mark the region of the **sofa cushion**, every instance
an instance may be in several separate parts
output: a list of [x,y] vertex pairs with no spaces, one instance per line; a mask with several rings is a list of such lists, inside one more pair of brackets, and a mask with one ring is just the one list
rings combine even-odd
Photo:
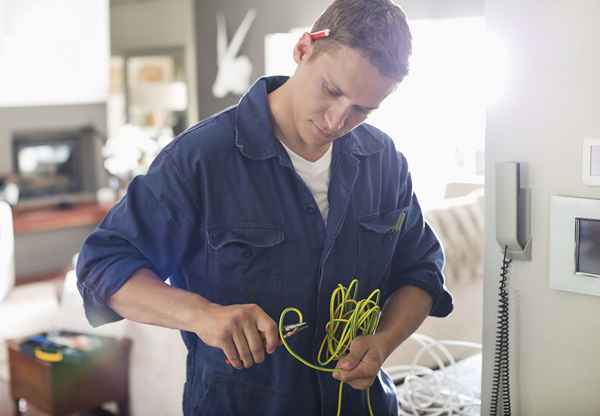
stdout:
[[466,196],[446,200],[437,207],[427,211],[425,215],[427,221],[436,233],[443,247],[446,261],[444,270],[444,274],[447,281],[470,280],[480,279],[483,272],[484,234],[484,222],[482,205],[483,199],[483,192],[477,191]]
[[11,207],[5,201],[0,201],[0,303],[6,298],[13,287],[15,282],[14,253],[14,237],[12,213]]

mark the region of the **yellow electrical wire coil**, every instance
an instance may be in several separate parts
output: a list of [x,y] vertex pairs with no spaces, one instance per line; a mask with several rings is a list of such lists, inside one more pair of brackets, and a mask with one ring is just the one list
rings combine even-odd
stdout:
[[[285,348],[294,358],[314,370],[333,373],[335,368],[324,367],[341,358],[349,351],[350,345],[355,338],[359,336],[373,335],[377,328],[381,314],[381,310],[379,306],[380,290],[376,288],[366,299],[356,300],[357,293],[358,279],[353,279],[347,288],[340,284],[333,291],[330,300],[330,318],[325,327],[325,336],[321,344],[317,358],[318,365],[312,363],[303,358],[290,347],[284,335],[285,316],[291,312],[295,313],[300,323],[304,322],[302,312],[294,307],[287,307],[281,312],[279,320],[279,334]],[[341,415],[342,390],[344,382],[340,381],[338,395],[337,416]],[[370,416],[374,416],[370,399],[369,388],[367,394],[368,409]]]

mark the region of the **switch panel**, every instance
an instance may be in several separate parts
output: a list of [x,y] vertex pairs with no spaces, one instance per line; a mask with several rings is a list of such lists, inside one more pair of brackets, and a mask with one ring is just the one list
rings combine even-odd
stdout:
[[582,177],[584,184],[591,186],[600,186],[600,138],[588,138],[584,140],[582,158]]

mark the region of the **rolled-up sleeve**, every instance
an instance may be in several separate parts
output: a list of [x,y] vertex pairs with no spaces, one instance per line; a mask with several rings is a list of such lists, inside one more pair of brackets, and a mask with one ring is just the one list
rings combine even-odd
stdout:
[[390,266],[390,278],[387,290],[390,294],[400,287],[408,285],[419,287],[424,290],[431,296],[433,303],[430,315],[438,317],[448,316],[453,311],[453,301],[452,296],[445,286],[443,273],[444,255],[442,247],[435,233],[425,221],[416,196],[413,191],[411,177],[406,160],[402,154],[398,153],[400,168],[401,188],[399,206],[406,207],[405,218]]
[[86,316],[93,327],[122,319],[108,304],[110,297],[119,290],[136,271],[142,268],[149,268],[165,281],[176,269],[193,228],[196,208],[198,204],[185,175],[167,147],[156,158],[147,174],[135,177],[128,187],[127,193],[109,212],[93,233],[88,236],[81,249],[76,267],[78,288],[83,298]]

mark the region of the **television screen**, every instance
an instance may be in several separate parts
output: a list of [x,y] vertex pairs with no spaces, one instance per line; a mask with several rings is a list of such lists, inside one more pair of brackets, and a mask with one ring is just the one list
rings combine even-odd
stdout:
[[14,143],[14,160],[17,174],[19,179],[20,197],[24,199],[77,193],[82,191],[81,170],[80,138],[76,136],[56,138],[50,140],[32,140],[26,137],[17,137]]
[[581,273],[589,275],[596,275],[600,276],[600,220],[592,219],[576,218],[576,273]]

